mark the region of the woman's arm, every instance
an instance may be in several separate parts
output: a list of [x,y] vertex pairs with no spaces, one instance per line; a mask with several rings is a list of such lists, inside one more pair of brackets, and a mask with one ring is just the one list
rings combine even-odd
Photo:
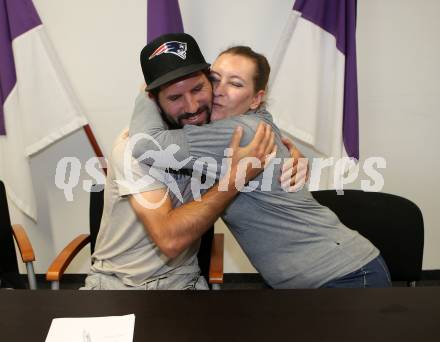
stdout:
[[138,159],[142,158],[141,162],[161,168],[168,168],[180,163],[187,162],[182,168],[191,169],[196,159],[203,157],[207,164],[215,164],[220,166],[235,128],[238,124],[243,127],[243,135],[241,146],[249,144],[254,136],[258,120],[243,120],[242,116],[231,119],[219,121],[201,126],[188,125],[181,129],[169,130],[159,112],[159,108],[153,100],[149,99],[147,93],[141,93],[136,100],[134,112],[130,124],[130,138],[133,150],[133,156]]
[[189,148],[186,142],[185,136],[182,130],[177,130],[169,131],[167,126],[160,114],[160,110],[155,101],[149,98],[147,93],[141,92],[136,98],[134,111],[130,122],[129,133],[130,139],[133,144],[133,157],[138,158],[146,151],[162,151],[174,144],[181,148],[174,156],[178,161],[182,161],[189,156],[188,152]]

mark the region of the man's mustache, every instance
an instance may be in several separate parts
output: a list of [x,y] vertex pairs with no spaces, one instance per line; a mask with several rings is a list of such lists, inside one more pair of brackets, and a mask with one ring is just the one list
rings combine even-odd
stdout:
[[183,120],[188,119],[192,117],[196,116],[205,111],[208,115],[208,118],[210,113],[209,111],[209,107],[207,106],[202,106],[204,107],[200,107],[196,112],[191,113],[187,112],[180,115],[179,116],[177,119],[178,124],[181,125]]

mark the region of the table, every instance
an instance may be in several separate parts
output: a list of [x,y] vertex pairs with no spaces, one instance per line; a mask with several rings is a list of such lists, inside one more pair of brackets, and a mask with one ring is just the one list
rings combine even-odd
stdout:
[[22,290],[0,290],[0,341],[44,341],[52,319],[58,317],[79,317],[136,314],[134,341],[288,341],[369,341],[440,341],[440,287],[421,287],[416,288],[364,289],[273,290],[217,291],[150,291],[83,291],[63,290],[59,291],[41,290],[34,291]]

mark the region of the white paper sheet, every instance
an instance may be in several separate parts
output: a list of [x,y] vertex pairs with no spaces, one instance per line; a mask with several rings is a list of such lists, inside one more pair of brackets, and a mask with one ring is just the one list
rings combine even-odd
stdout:
[[53,318],[46,341],[47,342],[111,342],[133,342],[135,315],[131,313],[130,315],[120,316],[95,317],[75,318]]

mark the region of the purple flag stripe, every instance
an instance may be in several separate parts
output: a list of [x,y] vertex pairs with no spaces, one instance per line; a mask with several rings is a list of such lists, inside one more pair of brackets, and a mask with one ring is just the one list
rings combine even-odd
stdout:
[[336,47],[346,56],[345,71],[344,95],[343,134],[344,145],[348,156],[359,159],[359,143],[358,110],[357,77],[355,32],[356,26],[356,14],[357,0],[296,0],[292,9],[301,12],[302,17],[312,22],[331,34],[336,38]]
[[0,99],[1,103],[0,112],[0,135],[6,135],[4,116],[4,104],[16,82],[15,64],[13,58],[12,41],[17,37],[42,23],[31,0],[0,0]]
[[346,53],[346,5],[354,0],[334,0],[330,1],[326,0],[296,0],[293,9],[301,13],[301,16],[305,19],[312,22],[334,36],[337,42],[336,44],[338,49],[345,55]]
[[161,35],[168,33],[184,32],[178,0],[148,0],[147,9],[147,42],[149,42]]
[[348,156],[355,158],[359,161],[359,129],[358,106],[357,68],[356,47],[356,38],[355,34],[356,30],[356,16],[357,0],[347,1],[346,10],[347,14],[346,21],[347,32],[345,71],[344,96],[343,136],[344,144]]
[[0,5],[0,102],[0,135],[5,135],[6,131],[4,117],[4,112],[3,105],[16,82],[15,65],[14,63],[11,42],[11,35],[9,25],[9,20],[8,20],[6,4],[5,0],[1,0]]

